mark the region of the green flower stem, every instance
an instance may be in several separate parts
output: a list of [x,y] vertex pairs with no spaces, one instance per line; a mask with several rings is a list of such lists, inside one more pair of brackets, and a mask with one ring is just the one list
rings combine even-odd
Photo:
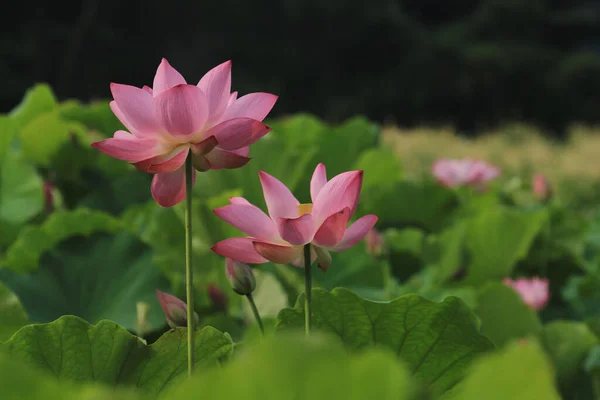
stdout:
[[[545,239],[543,249],[543,258],[540,264],[540,275],[545,278],[549,277],[548,276],[548,265],[550,260],[552,248],[551,237],[552,239],[552,227],[551,218],[547,219],[545,226],[543,229],[543,234],[545,235]],[[554,210],[549,210],[550,212]]]
[[392,299],[392,289],[393,281],[391,269],[389,262],[385,259],[380,258],[378,261],[380,263],[382,271],[385,296],[385,299],[390,301],[394,299]]
[[312,293],[311,258],[311,253],[310,242],[304,246],[305,273],[305,331],[307,336],[310,335],[311,328],[312,324],[311,320],[312,310]]
[[265,333],[263,324],[259,313],[254,300],[252,294],[247,294],[246,296],[250,304],[255,318],[263,336],[264,336]]
[[600,377],[598,373],[593,373],[592,376],[592,388],[594,395],[594,399],[599,400],[600,398]]
[[459,202],[460,204],[463,209],[467,209],[470,205],[474,196],[473,189],[470,187],[460,187],[456,190],[457,196],[458,194]]
[[191,153],[187,157],[185,165],[186,187],[185,231],[186,241],[186,296],[187,300],[188,350],[188,375],[191,377],[194,367],[195,346],[194,341],[195,337],[194,316],[193,285],[192,254],[192,221],[191,217],[192,211],[192,179],[193,169]]

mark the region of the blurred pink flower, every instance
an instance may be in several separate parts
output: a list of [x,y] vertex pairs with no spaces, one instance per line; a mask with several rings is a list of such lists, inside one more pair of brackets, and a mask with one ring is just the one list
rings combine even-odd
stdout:
[[228,305],[228,297],[215,283],[210,283],[207,288],[208,296],[216,309],[223,311],[227,311]]
[[513,288],[520,296],[525,304],[537,311],[543,309],[549,301],[549,283],[547,279],[543,279],[536,277],[530,279],[524,278],[513,280],[509,278],[505,278],[503,281],[505,285]]
[[384,246],[384,239],[380,232],[376,229],[372,228],[367,234],[365,238],[365,246],[367,253],[371,255],[376,257],[380,256],[383,252]]
[[54,210],[54,186],[50,180],[46,180],[43,185],[44,203],[44,208],[46,213],[52,213]]
[[[164,292],[160,291],[157,288],[156,294],[167,321],[171,328],[180,327],[187,327],[187,306],[185,302],[174,296]],[[198,315],[194,311],[194,325],[197,326],[199,321]]]
[[300,267],[304,266],[303,246],[311,242],[312,260],[318,259],[320,268],[326,270],[331,263],[330,251],[338,252],[348,249],[361,241],[377,221],[376,215],[367,215],[360,218],[347,228],[348,223],[356,210],[362,185],[363,171],[351,171],[342,173],[327,181],[325,165],[319,163],[314,172],[310,185],[312,204],[300,204],[288,188],[277,179],[262,171],[259,174],[268,210],[269,216],[243,198],[237,197],[230,199],[231,204],[214,210],[215,214],[248,235],[250,237],[225,239],[211,248],[218,254],[248,263],[263,263],[270,261],[281,264],[289,263]]
[[468,159],[457,160],[449,159],[440,159],[435,162],[432,167],[433,174],[440,183],[447,187],[470,186],[480,189],[484,189],[486,183],[498,177],[500,173],[500,169],[483,161]]
[[550,184],[548,180],[544,174],[538,173],[533,177],[532,187],[532,191],[534,195],[537,199],[541,201],[545,201],[549,200],[552,195],[552,192]]
[[231,93],[231,62],[227,61],[211,70],[195,85],[187,84],[183,76],[163,58],[154,78],[153,89],[145,86],[141,89],[133,86],[111,83],[111,90],[114,100],[110,104],[112,111],[129,131],[118,130],[112,137],[91,145],[112,157],[129,162],[144,172],[155,174],[151,188],[153,197],[161,206],[170,207],[185,199],[185,161],[191,149],[194,167],[199,171],[206,171],[210,169],[239,168],[248,162],[249,146],[269,132],[270,128],[262,122],[276,102],[277,96],[266,93],[253,93],[237,98],[237,92]]

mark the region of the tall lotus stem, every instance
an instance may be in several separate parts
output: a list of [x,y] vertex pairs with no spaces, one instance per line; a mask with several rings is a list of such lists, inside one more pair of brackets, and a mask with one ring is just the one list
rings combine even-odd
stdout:
[[310,335],[311,328],[312,324],[311,322],[312,308],[312,291],[311,260],[311,247],[310,242],[304,246],[305,275],[305,332],[307,336]]
[[251,293],[250,293],[246,295],[246,296],[250,304],[253,314],[258,325],[262,335],[264,336],[265,332],[263,323],[259,313],[253,297]]
[[194,312],[193,289],[192,251],[192,222],[191,218],[192,210],[192,201],[193,169],[191,151],[186,160],[185,166],[186,186],[185,232],[186,240],[186,286],[188,341],[188,374],[191,378],[195,362],[194,358],[195,354],[194,335]]

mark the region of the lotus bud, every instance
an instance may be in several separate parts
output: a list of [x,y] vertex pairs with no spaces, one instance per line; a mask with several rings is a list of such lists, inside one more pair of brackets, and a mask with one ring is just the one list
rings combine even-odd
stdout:
[[532,190],[534,196],[539,200],[543,202],[546,202],[550,200],[552,196],[552,190],[549,182],[545,175],[538,173],[533,177]]
[[226,258],[226,274],[232,288],[235,292],[241,295],[249,295],[255,290],[256,282],[254,275],[250,267],[246,264],[242,262]]
[[460,280],[464,278],[466,276],[467,270],[465,267],[460,267],[459,269],[455,271],[455,272],[451,277],[451,281],[455,282]]
[[137,332],[138,336],[142,336],[149,331],[150,326],[148,320],[148,314],[150,310],[150,305],[145,302],[136,302],[136,315],[137,317],[136,322]]
[[228,298],[226,294],[216,285],[213,283],[208,284],[208,295],[215,308],[222,311],[227,311],[228,305]]
[[383,253],[384,245],[384,239],[380,232],[376,229],[372,228],[367,234],[365,238],[365,245],[367,253],[375,257],[379,257]]
[[[171,328],[180,327],[187,327],[187,306],[185,302],[176,297],[166,293],[156,290],[157,297],[165,315],[167,322]],[[199,318],[196,312],[194,312],[194,326],[199,325]]]
[[54,210],[54,192],[53,194],[54,187],[51,181],[50,180],[46,180],[43,185],[44,203],[44,208],[46,213],[52,213]]

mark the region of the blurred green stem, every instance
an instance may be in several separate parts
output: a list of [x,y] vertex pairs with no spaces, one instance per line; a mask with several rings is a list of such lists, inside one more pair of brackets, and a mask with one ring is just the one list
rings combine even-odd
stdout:
[[600,375],[599,377],[597,373],[593,374],[592,374],[591,378],[592,382],[592,386],[594,397],[595,400],[600,400]]
[[380,263],[382,271],[384,288],[385,294],[385,299],[391,301],[392,299],[392,288],[393,280],[390,266],[388,260],[379,259],[378,262]]
[[186,186],[186,198],[185,221],[186,250],[185,254],[186,258],[186,296],[187,300],[188,350],[188,375],[191,377],[194,367],[195,346],[194,341],[194,312],[193,289],[192,251],[192,222],[191,218],[192,210],[192,179],[193,169],[191,151],[186,160],[185,166]]
[[312,324],[311,320],[312,310],[312,293],[311,258],[311,248],[310,242],[304,246],[305,277],[305,331],[307,336],[310,335],[311,326]]
[[251,294],[246,295],[246,296],[249,302],[253,312],[255,318],[263,336],[264,336],[265,333],[263,324],[259,313],[254,300],[252,294]]
[[545,226],[543,229],[545,240],[543,248],[543,258],[542,262],[540,266],[540,275],[545,278],[549,277],[548,276],[548,266],[550,259],[550,254],[552,250],[552,226],[551,221],[553,212],[552,208],[548,207],[548,218]]
[[459,187],[457,191],[456,192],[458,196],[460,205],[463,210],[467,210],[470,205],[472,201],[473,195],[473,189],[469,187]]

